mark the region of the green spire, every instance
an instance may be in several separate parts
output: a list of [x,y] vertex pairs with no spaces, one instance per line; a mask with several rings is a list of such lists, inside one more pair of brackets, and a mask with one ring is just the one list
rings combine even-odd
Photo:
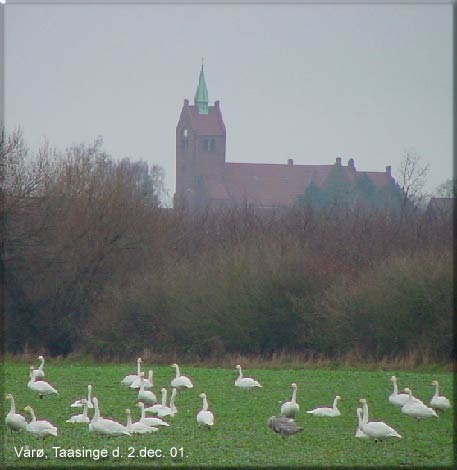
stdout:
[[198,86],[195,95],[194,99],[194,103],[197,107],[198,113],[201,114],[208,114],[208,92],[205,80],[203,69],[203,62],[202,67],[200,73]]

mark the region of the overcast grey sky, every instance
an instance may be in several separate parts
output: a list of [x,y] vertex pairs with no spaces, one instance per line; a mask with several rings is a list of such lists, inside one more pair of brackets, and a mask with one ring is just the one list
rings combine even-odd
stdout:
[[433,189],[452,174],[452,4],[405,5],[401,4],[303,5],[160,5],[156,4],[116,5],[85,4],[51,5],[16,4],[12,1],[5,6],[5,112],[7,129],[22,126],[28,143],[36,149],[46,139],[61,149],[73,143],[89,142],[99,135],[103,136],[105,149],[115,157],[129,156],[160,164],[166,170],[166,183],[172,196],[175,184],[175,131],[184,98],[193,100],[203,55],[210,102],[219,100],[227,131],[227,161],[285,163],[289,157],[301,164],[327,164],[342,156],[344,165],[351,156],[359,170],[384,171],[386,165],[392,165],[394,176],[405,150],[413,148],[429,164],[428,189]]

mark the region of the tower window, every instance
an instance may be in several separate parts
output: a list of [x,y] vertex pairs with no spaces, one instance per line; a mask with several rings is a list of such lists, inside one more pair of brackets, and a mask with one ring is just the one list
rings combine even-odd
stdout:
[[215,139],[211,138],[207,138],[209,139],[204,139],[204,149],[208,152],[213,152],[215,149]]

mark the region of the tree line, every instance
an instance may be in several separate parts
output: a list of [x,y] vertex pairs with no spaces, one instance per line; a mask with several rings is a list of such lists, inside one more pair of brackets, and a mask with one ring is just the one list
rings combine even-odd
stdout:
[[267,357],[282,351],[336,356],[356,350],[368,358],[395,357],[419,350],[439,360],[448,360],[452,354],[452,220],[446,216],[430,220],[412,204],[403,205],[401,211],[359,206],[317,207],[307,204],[273,210],[259,210],[246,206],[217,209],[209,207],[197,212],[163,207],[163,169],[140,160],[115,160],[103,151],[101,140],[59,151],[47,145],[32,153],[20,132],[13,132],[2,137],[1,271],[5,297],[5,350],[12,353],[41,349],[52,355],[87,354],[109,359],[134,357],[146,349],[159,355],[176,354],[189,358],[220,357],[228,353],[257,354]]

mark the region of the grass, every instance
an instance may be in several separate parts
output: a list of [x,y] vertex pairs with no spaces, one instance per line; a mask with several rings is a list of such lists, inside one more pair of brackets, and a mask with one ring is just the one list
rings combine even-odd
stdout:
[[[99,398],[102,415],[126,423],[125,408],[129,407],[137,420],[136,393],[120,385],[120,380],[135,369],[133,364],[112,364],[94,365],[61,361],[46,361],[46,380],[59,390],[59,396],[51,396],[40,399],[26,387],[28,379],[28,362],[4,362],[4,390],[14,395],[18,412],[28,403],[34,408],[38,419],[47,419],[59,428],[59,437],[48,437],[43,443],[26,433],[14,434],[4,433],[4,465],[13,468],[63,468],[78,466],[82,468],[167,466],[172,467],[187,466],[238,467],[256,466],[276,468],[283,466],[360,466],[397,466],[424,467],[451,466],[453,462],[453,410],[449,410],[438,418],[419,422],[400,413],[399,409],[389,404],[387,398],[391,390],[389,376],[396,374],[401,387],[408,386],[425,401],[432,395],[431,380],[439,380],[441,394],[452,397],[452,377],[451,372],[363,371],[347,368],[334,370],[301,368],[285,370],[273,369],[245,369],[245,375],[254,377],[265,386],[248,393],[233,386],[236,373],[235,369],[182,367],[182,373],[192,378],[195,388],[181,392],[176,399],[178,414],[170,420],[171,426],[151,435],[114,438],[108,438],[89,434],[87,425],[65,423],[68,417],[81,411],[69,407],[71,401],[87,394],[87,384],[93,384],[94,395]],[[279,413],[279,400],[290,399],[290,382],[298,383],[298,399],[301,409],[296,421],[305,428],[304,432],[286,439],[275,434],[265,425],[268,417]],[[357,418],[355,412],[360,397],[367,398],[370,409],[370,419],[384,421],[400,432],[404,439],[378,443],[354,438]],[[198,394],[204,390],[217,419],[213,430],[199,429],[195,417],[202,404]],[[106,449],[111,456],[101,459],[55,457],[53,446],[69,449]],[[305,414],[306,410],[322,405],[330,406],[336,393],[344,397],[339,407],[343,416],[336,418],[318,418]],[[169,367],[154,367],[154,389],[157,395],[160,388],[169,385],[174,370]],[[47,458],[18,458],[13,450],[27,445],[32,449],[43,448]],[[139,456],[143,449],[160,449],[165,457],[157,458]],[[119,458],[111,455],[117,447],[120,453]],[[6,400],[4,415],[10,409]],[[144,368],[147,375],[147,362]]]

